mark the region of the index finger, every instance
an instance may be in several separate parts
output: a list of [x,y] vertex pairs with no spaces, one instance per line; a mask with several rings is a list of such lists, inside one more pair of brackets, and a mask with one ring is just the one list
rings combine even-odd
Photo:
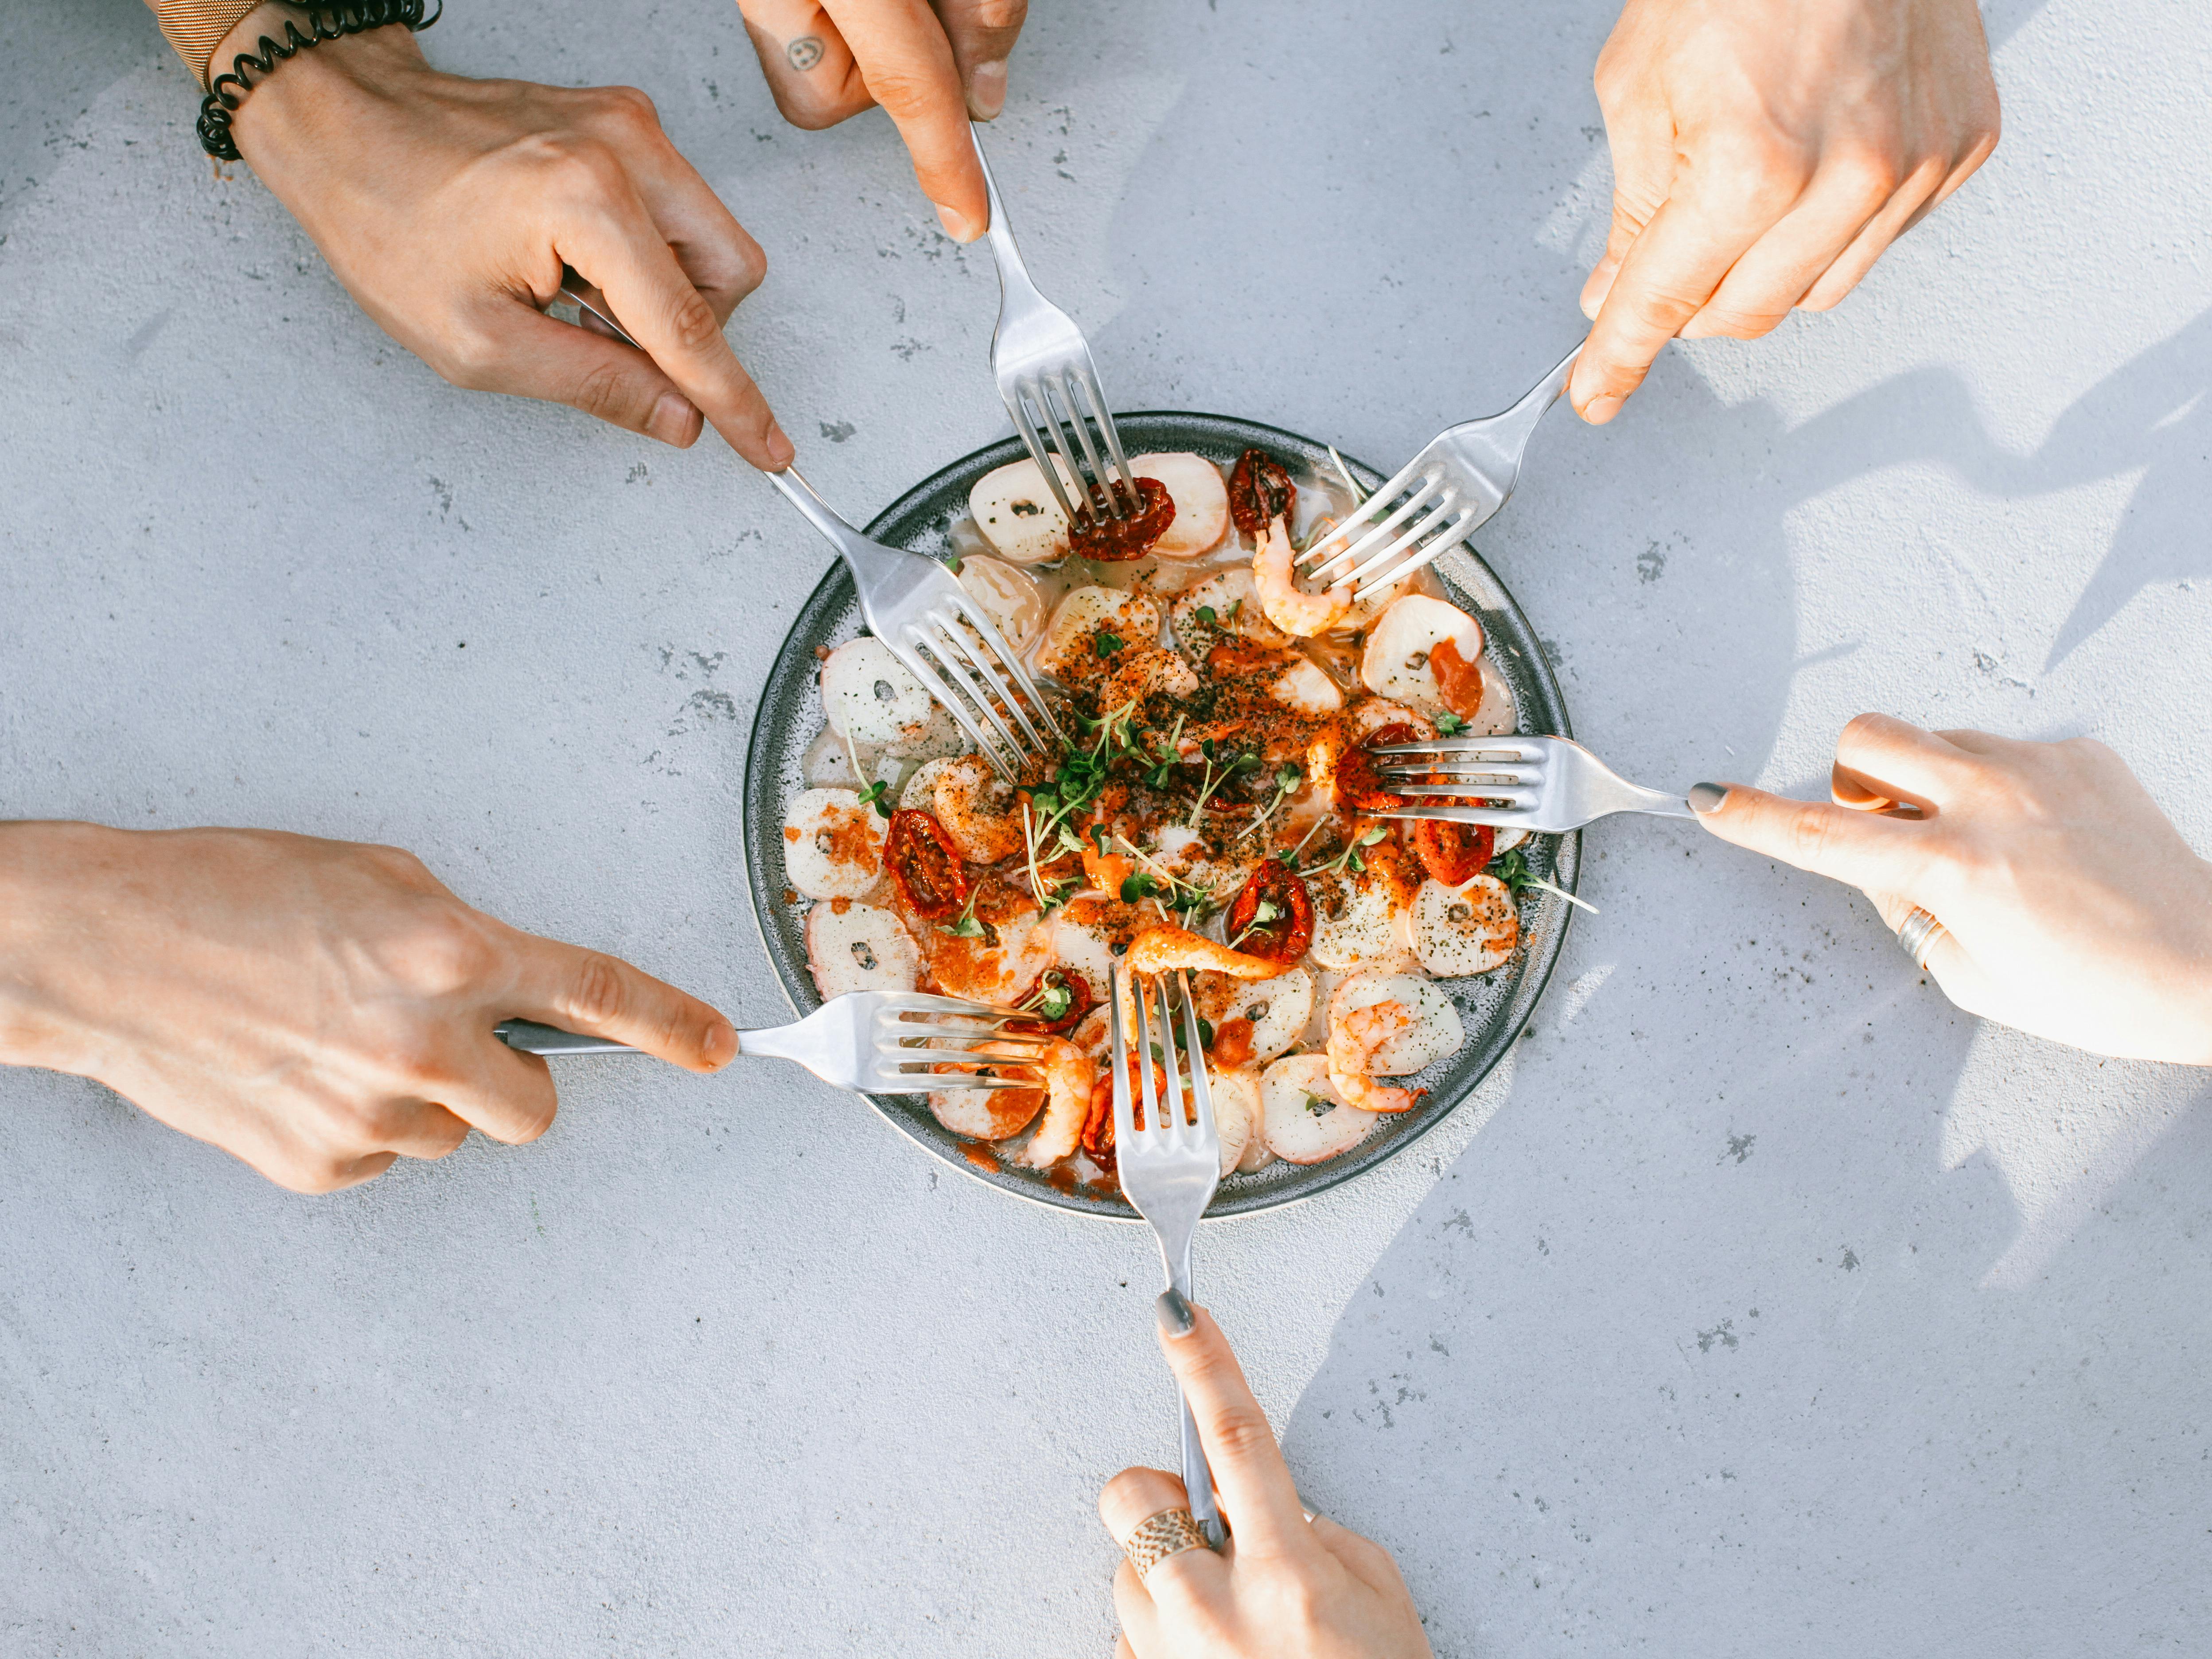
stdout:
[[516,969],[500,1013],[622,1042],[696,1073],[717,1071],[738,1053],[738,1038],[729,1022],[711,1006],[611,955],[530,934],[514,934]]
[[1701,825],[1720,838],[1857,888],[1911,896],[1922,861],[1917,836],[1931,826],[1923,821],[1886,817],[1826,802],[1800,801],[1743,786],[1699,784],[1690,793]]
[[987,191],[969,129],[967,98],[946,30],[926,0],[822,0],[824,7],[854,56],[868,92],[893,119],[908,151],[922,191],[937,207],[946,232],[957,241],[971,241],[988,227]]
[[1642,381],[1660,350],[1708,301],[1736,260],[1755,241],[1758,230],[1731,216],[1720,216],[1693,197],[1677,193],[1662,203],[1629,248],[1605,296],[1571,381],[1569,396],[1578,414],[1593,423],[1607,422]]
[[1207,1312],[1194,1308],[1192,1329],[1179,1337],[1167,1332],[1164,1297],[1161,1346],[1188,1404],[1223,1508],[1232,1526],[1239,1551],[1284,1551],[1307,1535],[1304,1510],[1267,1419],[1257,1402],[1224,1334]]
[[796,452],[724,336],[714,307],[690,282],[628,178],[617,169],[617,177],[604,179],[596,202],[571,208],[554,231],[558,256],[600,289],[625,331],[740,454],[763,471],[787,466]]

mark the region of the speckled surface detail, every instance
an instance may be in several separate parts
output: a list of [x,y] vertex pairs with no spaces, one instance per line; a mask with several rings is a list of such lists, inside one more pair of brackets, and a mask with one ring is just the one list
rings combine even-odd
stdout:
[[[1586,837],[1581,918],[1529,1038],[1419,1153],[1306,1206],[1208,1231],[1198,1285],[1237,1338],[1310,1500],[1397,1550],[1443,1655],[2154,1655],[2212,1648],[2212,1116],[2202,1074],[2075,1057],[1958,1017],[1908,968],[1863,901],[1704,839],[1694,825],[1626,822]],[[1091,1510],[1107,1474],[1174,1454],[1143,1237],[1039,1211],[945,1174],[863,1106],[783,1070],[700,1080],[611,1060],[570,1067],[560,1121],[535,1147],[470,1146],[333,1199],[295,1199],[75,1079],[0,1078],[0,1653],[29,1656],[1104,1654],[1114,1552]],[[759,1023],[783,1009],[747,913],[735,813],[754,689],[827,550],[715,443],[677,454],[556,410],[453,392],[374,330],[250,175],[217,182],[191,143],[191,89],[135,0],[17,0],[0,10],[0,810],[145,825],[256,823],[407,844],[465,895],[518,923],[620,951]],[[1996,160],[1840,309],[1758,343],[1676,349],[1612,428],[1552,419],[1484,550],[1551,644],[1580,737],[1638,778],[1820,787],[1834,732],[1855,711],[2114,743],[2200,847],[2212,847],[2203,710],[2212,704],[2212,185],[2203,8],[1997,0],[1990,11],[2008,131]],[[1569,343],[1608,183],[1589,73],[1610,8],[1283,8],[1142,3],[1037,9],[994,151],[1041,283],[1086,325],[1117,403],[1248,414],[1383,461],[1518,392]],[[805,136],[774,116],[733,11],[714,5],[467,0],[426,40],[449,68],[648,88],[672,133],[769,251],[771,275],[732,327],[821,489],[857,518],[1005,428],[984,367],[996,290],[988,259],[939,236],[880,117]]]

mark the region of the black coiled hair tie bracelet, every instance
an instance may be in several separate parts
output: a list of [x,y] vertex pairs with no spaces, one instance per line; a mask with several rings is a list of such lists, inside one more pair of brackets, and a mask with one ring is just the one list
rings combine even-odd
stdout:
[[232,136],[233,115],[252,85],[249,75],[269,76],[276,64],[319,43],[386,27],[402,24],[416,33],[433,26],[442,14],[442,0],[426,13],[427,0],[337,0],[337,3],[306,4],[306,33],[294,20],[286,20],[283,42],[264,33],[257,42],[257,54],[241,53],[235,56],[231,70],[214,78],[201,106],[196,129],[204,150],[219,160],[234,161],[242,159]]

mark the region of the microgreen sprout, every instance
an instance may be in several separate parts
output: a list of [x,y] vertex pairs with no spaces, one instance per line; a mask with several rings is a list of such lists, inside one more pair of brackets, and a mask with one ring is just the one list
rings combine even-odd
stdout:
[[1299,787],[1303,781],[1303,775],[1296,766],[1285,762],[1278,769],[1274,780],[1277,793],[1249,826],[1235,839],[1239,842],[1257,831],[1268,819],[1285,799]]
[[1445,737],[1453,737],[1460,734],[1467,729],[1468,721],[1455,714],[1447,713],[1438,716],[1436,724],[1439,734]]
[[1182,880],[1126,838],[1117,835],[1114,838],[1146,868],[1146,872],[1139,872],[1126,879],[1122,885],[1123,902],[1137,902],[1128,896],[1132,883],[1142,883],[1138,897],[1164,896],[1164,908],[1180,916],[1185,927],[1194,928],[1216,908],[1211,888]]
[[1194,614],[1200,622],[1208,626],[1218,626],[1218,618],[1215,609],[1210,605],[1201,605],[1197,607]]
[[986,933],[985,926],[974,914],[976,900],[979,896],[980,890],[970,893],[968,902],[958,917],[951,924],[939,924],[939,931],[950,936],[965,939],[983,938]]
[[1224,754],[1214,739],[1209,738],[1200,745],[1205,769],[1201,787],[1191,809],[1187,825],[1195,830],[1207,800],[1236,774],[1262,763],[1259,757],[1248,751]]
[[1360,849],[1376,844],[1385,839],[1389,832],[1385,827],[1376,824],[1351,841],[1334,859],[1306,872],[1310,874],[1328,874],[1341,872],[1348,866],[1352,873],[1364,873],[1365,865]]
[[860,800],[862,805],[872,807],[879,816],[887,820],[892,816],[895,810],[889,799],[889,781],[880,779],[860,793]]
[[1348,466],[1334,446],[1329,446],[1329,453],[1337,472],[1352,495],[1356,505],[1364,503],[1369,494],[1351,474]]
[[1492,861],[1488,872],[1505,884],[1516,899],[1526,890],[1532,887],[1551,892],[1594,915],[1601,914],[1599,908],[1528,870],[1523,849],[1515,847]]
[[1283,908],[1270,899],[1262,898],[1258,901],[1252,920],[1226,943],[1231,951],[1237,950],[1245,938],[1279,919],[1285,914]]
[[1102,658],[1108,657],[1125,647],[1126,641],[1112,633],[1102,630],[1093,636],[1093,645],[1096,654]]

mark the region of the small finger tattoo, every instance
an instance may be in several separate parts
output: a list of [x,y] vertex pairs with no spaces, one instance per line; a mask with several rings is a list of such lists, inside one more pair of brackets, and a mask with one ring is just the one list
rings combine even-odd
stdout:
[[823,55],[823,46],[820,38],[810,35],[792,40],[785,49],[787,60],[794,69],[802,72],[810,70],[820,62]]

